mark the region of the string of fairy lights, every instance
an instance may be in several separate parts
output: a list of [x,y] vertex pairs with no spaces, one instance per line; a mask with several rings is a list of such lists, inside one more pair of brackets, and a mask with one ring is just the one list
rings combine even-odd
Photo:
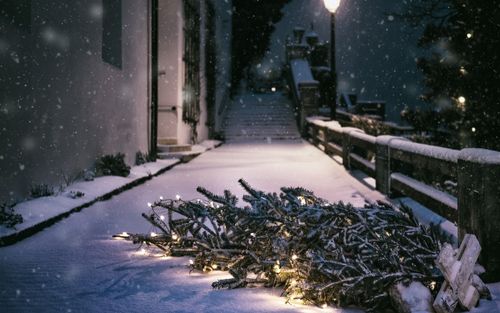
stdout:
[[280,194],[257,191],[241,179],[240,183],[247,193],[243,198],[246,206],[237,206],[238,199],[227,190],[220,197],[203,188],[196,189],[208,200],[183,201],[179,195],[174,199],[162,199],[148,205],[150,212],[141,214],[155,229],[148,234],[131,234],[124,232],[113,237],[128,240],[139,245],[143,254],[149,246],[159,249],[164,256],[190,256],[189,269],[208,273],[215,270],[228,271],[232,278],[214,281],[213,288],[269,287],[282,287],[287,301],[313,304],[322,307],[329,305],[343,306],[355,305],[375,312],[392,306],[387,289],[400,282],[420,281],[435,294],[442,283],[442,276],[434,263],[443,239],[435,229],[421,226],[408,209],[398,211],[386,204],[367,204],[361,209],[345,203],[328,203],[303,188],[282,188]]

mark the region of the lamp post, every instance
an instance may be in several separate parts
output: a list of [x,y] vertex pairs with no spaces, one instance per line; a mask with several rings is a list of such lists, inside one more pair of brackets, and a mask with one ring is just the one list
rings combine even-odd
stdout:
[[340,4],[341,0],[324,0],[324,4],[326,8],[331,14],[331,37],[330,44],[331,42],[330,57],[331,79],[332,79],[330,92],[332,104],[331,105],[330,118],[335,120],[336,112],[336,105],[337,95],[336,91],[337,87],[336,62],[335,50],[335,14]]

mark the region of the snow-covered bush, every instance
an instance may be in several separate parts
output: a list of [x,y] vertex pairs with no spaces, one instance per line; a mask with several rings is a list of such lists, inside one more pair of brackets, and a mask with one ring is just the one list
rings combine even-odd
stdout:
[[154,162],[156,158],[155,156],[151,155],[148,153],[144,153],[140,151],[137,151],[136,154],[135,161],[135,165],[141,165],[150,162]]
[[36,199],[37,198],[45,197],[54,195],[54,190],[46,184],[34,184],[31,186],[30,193],[30,198]]
[[23,222],[23,218],[22,215],[15,213],[13,207],[4,203],[0,203],[0,225],[2,225],[9,228],[12,228],[16,225]]
[[118,153],[115,155],[105,155],[101,157],[97,160],[95,166],[97,176],[107,176],[109,175],[127,177],[130,173],[130,166],[127,165],[124,160],[125,156],[123,153]]

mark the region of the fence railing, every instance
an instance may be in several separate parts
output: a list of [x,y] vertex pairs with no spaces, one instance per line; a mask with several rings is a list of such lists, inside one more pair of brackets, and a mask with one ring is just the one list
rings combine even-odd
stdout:
[[[456,150],[415,143],[402,137],[388,136],[371,136],[356,128],[342,127],[336,122],[327,122],[319,118],[307,118],[304,133],[307,139],[328,154],[341,156],[346,170],[359,169],[375,179],[377,190],[389,196],[406,195],[458,226],[458,234],[460,241],[466,233],[473,233],[478,237],[482,246],[481,264],[486,267],[490,280],[500,281],[500,255],[497,251],[500,245],[500,152],[481,149],[470,149]],[[455,187],[454,191],[439,187],[444,182]]]

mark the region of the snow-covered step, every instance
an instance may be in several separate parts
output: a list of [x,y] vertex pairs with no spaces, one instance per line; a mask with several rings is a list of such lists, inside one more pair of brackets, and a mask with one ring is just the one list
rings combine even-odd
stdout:
[[191,151],[191,145],[180,145],[176,144],[172,145],[165,145],[159,144],[157,147],[159,152],[180,152]]
[[271,142],[274,140],[300,140],[300,135],[297,128],[295,115],[291,104],[287,98],[279,94],[267,95],[256,95],[248,94],[235,99],[227,113],[225,122],[223,122],[226,141],[230,142],[257,141]]
[[157,141],[158,145],[177,145],[178,142],[176,138],[160,137]]

